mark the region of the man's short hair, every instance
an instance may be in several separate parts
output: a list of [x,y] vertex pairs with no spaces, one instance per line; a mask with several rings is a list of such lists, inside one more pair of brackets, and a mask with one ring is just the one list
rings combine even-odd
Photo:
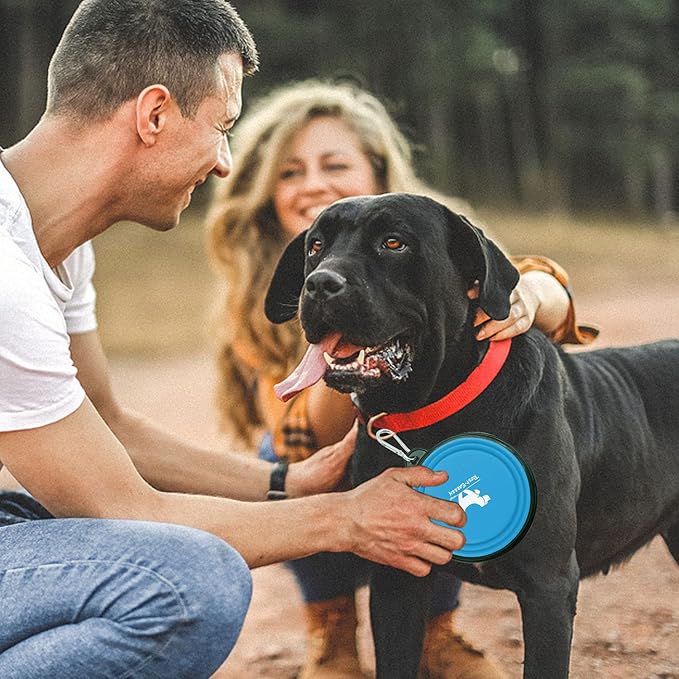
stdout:
[[83,0],[66,28],[49,65],[47,114],[67,114],[90,119],[106,118],[124,102],[136,97],[145,87],[154,84],[163,84],[169,89],[184,116],[193,117],[201,101],[217,89],[218,58],[227,51],[242,55],[244,74],[249,75],[258,69],[258,54],[252,35],[234,8],[224,0]]

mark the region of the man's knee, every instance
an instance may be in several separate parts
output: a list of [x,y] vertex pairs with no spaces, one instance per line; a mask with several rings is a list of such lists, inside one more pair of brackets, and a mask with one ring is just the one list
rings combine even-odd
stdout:
[[[48,569],[39,567],[42,562],[34,557],[9,563],[12,578],[24,580],[15,586],[5,577],[2,585],[26,595],[26,607],[42,617],[41,624],[49,616],[53,634],[60,634],[56,661],[61,662],[72,650],[83,663],[88,649],[93,659],[101,658],[100,645],[118,650],[106,657],[116,676],[126,676],[122,670],[130,668],[131,676],[170,676],[180,679],[196,679],[210,676],[229,654],[238,637],[250,602],[252,583],[249,569],[238,553],[222,540],[202,531],[169,524],[110,520],[65,519],[24,524],[3,528],[7,545],[25,543],[30,532],[32,553],[48,552],[53,566]],[[16,625],[12,645],[18,649],[30,642],[30,633],[24,634]],[[30,581],[32,590],[40,591],[40,613],[23,583]],[[55,559],[47,547],[58,543],[59,558]]]
[[201,580],[201,589],[205,597],[205,604],[211,615],[216,617],[213,623],[217,628],[221,619],[222,626],[232,627],[233,621],[239,621],[237,636],[249,606],[252,593],[252,578],[249,568],[239,553],[227,543],[209,534],[204,534],[201,546],[199,571],[195,576]]
[[250,603],[252,592],[252,580],[249,568],[238,552],[225,542],[210,534],[194,530],[184,569],[184,575],[187,579],[185,600],[194,626],[194,651],[205,656],[214,655],[217,666],[228,656],[238,638]]
[[173,677],[208,677],[227,659],[238,638],[251,600],[252,580],[249,568],[238,552],[224,541],[206,532],[185,527],[160,524],[154,537],[162,542],[164,558],[157,574],[165,579],[174,591],[174,596],[181,608],[181,614],[171,616],[172,638],[167,647],[167,655],[172,655]]

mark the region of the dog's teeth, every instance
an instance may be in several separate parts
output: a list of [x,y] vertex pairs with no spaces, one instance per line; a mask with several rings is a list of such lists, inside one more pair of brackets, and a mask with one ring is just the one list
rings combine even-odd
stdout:
[[334,362],[334,361],[333,357],[328,354],[327,352],[323,352],[323,355],[324,359],[329,366],[333,366]]
[[359,352],[357,360],[358,364],[363,365],[365,360],[366,351],[363,349]]

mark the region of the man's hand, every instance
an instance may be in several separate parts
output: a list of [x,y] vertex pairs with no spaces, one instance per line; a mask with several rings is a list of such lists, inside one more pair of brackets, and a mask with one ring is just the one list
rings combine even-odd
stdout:
[[433,564],[442,565],[450,561],[453,551],[459,550],[464,544],[464,535],[459,531],[433,523],[434,518],[452,526],[462,527],[466,522],[466,515],[458,504],[428,496],[411,489],[415,486],[437,486],[448,480],[446,472],[434,472],[424,467],[389,469],[377,477],[342,495],[345,499],[349,520],[345,537],[354,553],[376,562],[399,568],[417,576],[423,576],[429,573]]
[[345,477],[346,467],[355,447],[357,431],[356,422],[342,440],[334,444],[322,448],[305,460],[290,465],[286,480],[286,491],[289,497],[299,497],[327,492],[338,489]]

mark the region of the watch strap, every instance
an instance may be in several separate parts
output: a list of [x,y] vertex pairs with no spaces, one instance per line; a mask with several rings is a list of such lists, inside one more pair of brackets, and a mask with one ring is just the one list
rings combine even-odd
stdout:
[[289,464],[286,459],[281,459],[273,464],[271,471],[269,491],[268,491],[266,496],[268,500],[272,500],[287,499],[287,494],[285,491],[285,482]]

